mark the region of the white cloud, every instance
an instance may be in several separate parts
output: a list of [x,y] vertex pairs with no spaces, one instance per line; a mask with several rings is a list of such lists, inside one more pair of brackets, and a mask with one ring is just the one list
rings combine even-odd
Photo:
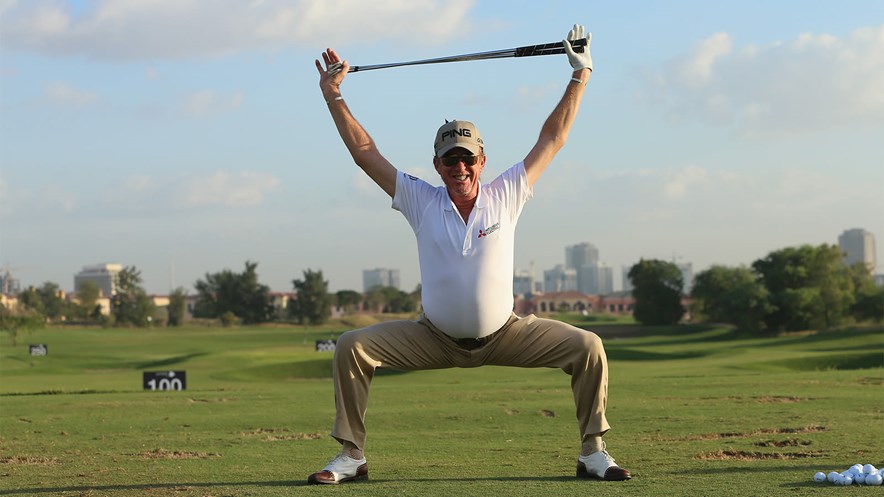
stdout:
[[184,107],[185,112],[190,116],[200,118],[207,117],[224,113],[234,110],[240,107],[244,100],[244,93],[240,91],[228,96],[223,95],[218,92],[211,90],[204,90],[189,96],[186,100]]
[[730,37],[727,33],[717,33],[697,44],[693,53],[679,64],[678,68],[683,84],[690,86],[698,86],[709,82],[712,77],[716,61],[730,54],[732,50],[732,43]]
[[698,43],[691,53],[668,63],[644,77],[644,91],[639,94],[639,99],[664,107],[668,117],[675,122],[700,122],[722,126],[732,126],[745,135],[788,134],[831,129],[853,124],[884,124],[884,44],[884,25],[859,28],[843,39],[827,34],[803,34],[790,41],[773,43],[766,46],[749,45],[735,51],[730,35],[718,33]]
[[295,44],[314,44],[331,40],[340,45],[349,42],[369,43],[376,40],[419,40],[425,44],[451,38],[471,29],[467,14],[474,4],[474,0],[275,0],[244,2],[236,0],[225,0],[208,2],[197,0],[96,0],[86,12],[76,13],[64,2],[57,0],[34,0],[27,2],[7,2],[0,11],[0,43],[7,49],[29,50],[56,55],[83,55],[96,58],[117,60],[178,58],[226,54],[257,49],[277,49]]
[[99,95],[94,92],[85,91],[78,89],[67,83],[61,82],[48,83],[44,88],[44,94],[52,103],[69,106],[80,107],[93,103],[99,99]]
[[188,179],[181,191],[181,199],[186,206],[254,206],[262,204],[268,192],[278,189],[281,183],[279,179],[272,174],[249,171],[243,171],[236,173],[225,171],[219,171],[209,176],[193,177]]
[[710,182],[710,174],[706,169],[698,166],[689,166],[673,171],[669,171],[665,173],[663,185],[663,197],[670,200],[678,200],[683,199],[687,196],[689,188],[698,185],[702,185]]

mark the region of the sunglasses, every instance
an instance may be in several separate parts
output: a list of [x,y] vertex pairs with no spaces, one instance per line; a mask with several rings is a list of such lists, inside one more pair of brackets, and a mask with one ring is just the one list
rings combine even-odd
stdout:
[[464,155],[460,156],[456,155],[452,155],[450,156],[444,156],[439,158],[443,165],[448,167],[455,166],[459,162],[463,162],[467,166],[472,166],[476,165],[481,155]]

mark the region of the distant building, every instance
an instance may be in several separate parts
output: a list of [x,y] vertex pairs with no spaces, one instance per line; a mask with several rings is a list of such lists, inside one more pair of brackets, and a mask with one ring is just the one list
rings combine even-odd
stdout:
[[675,263],[681,273],[683,280],[683,295],[690,295],[692,289],[694,276],[692,267],[692,263]]
[[106,263],[88,266],[84,266],[81,272],[74,276],[74,291],[79,292],[82,284],[87,281],[91,281],[96,283],[102,291],[102,296],[109,297],[116,294],[116,278],[123,268],[121,264],[113,263]]
[[599,304],[600,311],[619,315],[630,315],[634,313],[635,301],[630,291],[621,291],[604,296]]
[[576,291],[565,291],[563,292],[556,292],[546,293],[536,296],[535,301],[536,310],[542,313],[573,312],[592,312],[600,300],[600,297],[587,295]]
[[630,292],[633,288],[631,281],[628,275],[632,267],[633,266],[621,266],[622,276],[622,285],[621,292]]
[[577,275],[578,281],[577,290],[582,293],[590,295],[605,295],[613,292],[613,269],[600,262],[596,261],[579,267],[577,271]]
[[599,259],[599,249],[592,244],[586,242],[570,246],[565,248],[565,268],[568,269],[578,270],[585,265],[595,264]]
[[377,268],[370,270],[363,270],[363,291],[368,291],[377,286],[400,288],[400,278],[398,269],[391,269]]
[[577,291],[577,271],[574,269],[566,268],[562,265],[558,265],[552,269],[544,271],[544,292],[548,293],[552,292]]
[[871,273],[875,272],[876,264],[876,248],[874,235],[872,233],[860,228],[855,228],[844,231],[839,237],[838,240],[839,247],[844,255],[844,262],[848,265],[853,265],[857,263],[864,263]]
[[513,286],[513,291],[515,295],[528,296],[534,293],[535,286],[534,275],[530,271],[526,271],[516,271],[514,275]]
[[0,273],[0,295],[18,295],[21,291],[20,281],[17,279],[12,277],[12,275],[7,269],[4,273]]

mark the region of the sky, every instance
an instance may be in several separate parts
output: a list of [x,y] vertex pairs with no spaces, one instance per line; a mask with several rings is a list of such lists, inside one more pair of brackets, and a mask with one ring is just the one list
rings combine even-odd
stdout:
[[[880,0],[834,2],[820,0],[662,1],[283,0],[0,0],[0,263],[26,286],[54,282],[70,292],[82,266],[110,262],[138,268],[148,293],[163,294],[226,269],[241,272],[247,261],[257,262],[260,281],[275,291],[290,291],[306,270],[322,271],[332,291],[362,288],[363,269],[398,268],[403,289],[410,291],[420,282],[414,234],[388,197],[355,166],[335,130],[319,88],[314,60],[329,46],[355,66],[479,52],[562,40],[575,22],[591,30],[594,71],[567,144],[539,180],[518,224],[515,269],[542,272],[564,262],[565,247],[587,241],[599,248],[601,260],[618,270],[643,258],[692,263],[695,273],[713,265],[746,266],[775,250],[806,244],[834,244],[843,230],[861,227],[877,236],[877,272],[884,272],[884,6]],[[565,55],[392,68],[348,75],[341,88],[348,105],[395,167],[441,186],[431,162],[435,130],[447,119],[467,119],[478,125],[486,144],[485,182],[525,157],[568,82],[571,70]]]

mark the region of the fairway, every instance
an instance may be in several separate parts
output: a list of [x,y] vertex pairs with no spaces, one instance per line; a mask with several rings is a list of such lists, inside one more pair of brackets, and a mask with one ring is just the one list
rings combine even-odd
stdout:
[[[19,335],[14,347],[7,332],[0,335],[0,495],[153,496],[288,496],[292,495],[427,496],[571,496],[830,495],[834,492],[881,496],[882,487],[842,489],[810,480],[815,471],[841,471],[856,463],[884,464],[884,330],[879,328],[761,338],[740,338],[725,328],[698,325],[660,328],[599,327],[610,361],[609,433],[605,438],[612,456],[634,474],[627,482],[576,481],[573,474],[579,443],[568,376],[558,370],[489,367],[401,373],[387,370],[375,377],[367,416],[370,481],[333,487],[304,485],[307,475],[321,468],[340,447],[328,435],[335,411],[330,377],[332,352],[314,352],[314,340],[333,338],[344,328],[268,327],[153,329],[79,329],[49,328]],[[175,392],[142,391],[142,371],[187,370],[187,390]],[[48,356],[30,357],[27,344],[48,344]]]

